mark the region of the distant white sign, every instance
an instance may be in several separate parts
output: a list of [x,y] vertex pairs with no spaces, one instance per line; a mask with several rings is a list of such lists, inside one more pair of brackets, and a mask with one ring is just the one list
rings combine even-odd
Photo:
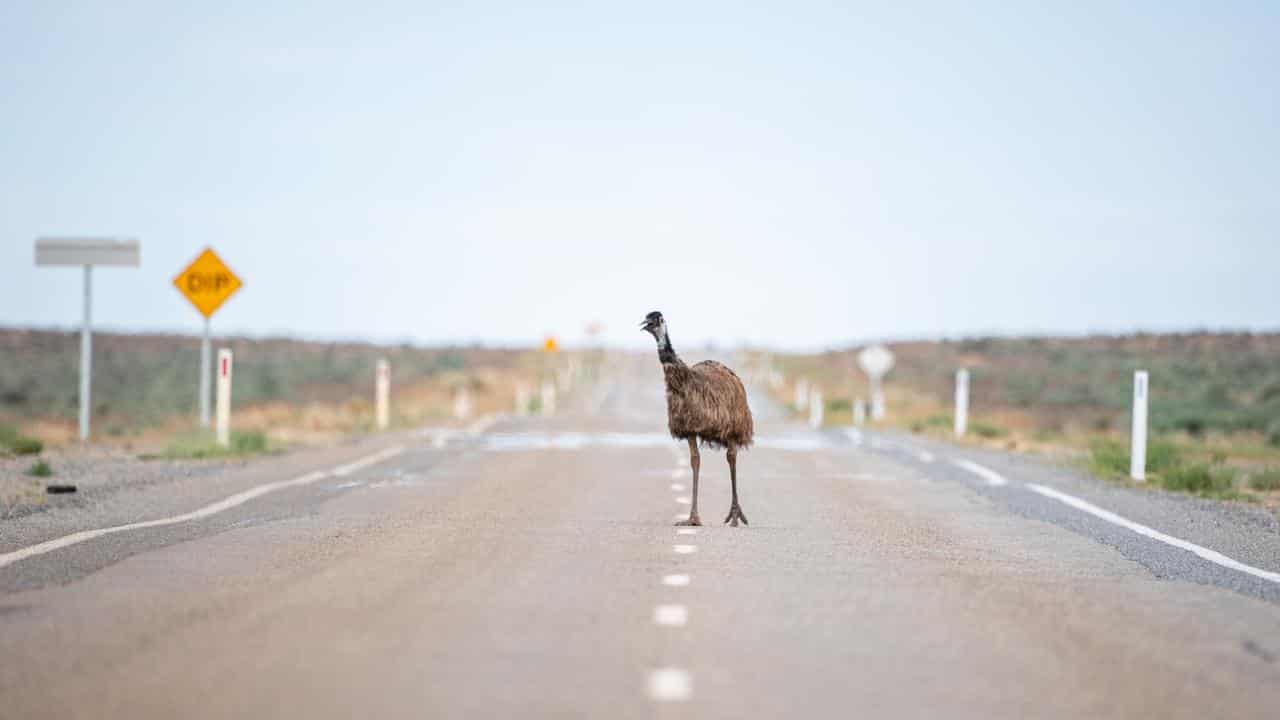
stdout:
[[870,378],[881,378],[891,370],[894,364],[894,356],[892,352],[882,345],[874,345],[863,349],[856,358],[860,367]]
[[140,265],[140,243],[134,239],[94,238],[37,238],[35,246],[35,261],[37,266],[113,266],[136,267]]
[[858,355],[857,360],[860,367],[868,377],[871,403],[871,420],[882,420],[885,415],[885,399],[881,382],[883,378],[892,368],[894,364],[894,356],[892,352],[882,345],[873,345],[862,350]]

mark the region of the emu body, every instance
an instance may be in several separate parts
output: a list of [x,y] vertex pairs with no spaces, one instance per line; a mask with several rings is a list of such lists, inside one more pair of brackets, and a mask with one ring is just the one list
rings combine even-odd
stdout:
[[674,438],[686,440],[689,444],[693,477],[690,517],[678,525],[701,525],[697,508],[700,465],[699,444],[711,448],[724,448],[730,468],[732,491],[731,507],[725,522],[734,526],[748,524],[739,504],[737,491],[736,464],[737,450],[751,445],[753,438],[753,422],[744,386],[736,374],[723,364],[713,361],[705,361],[689,366],[674,352],[662,313],[650,312],[641,327],[652,334],[657,342],[659,359],[664,371],[669,430]]

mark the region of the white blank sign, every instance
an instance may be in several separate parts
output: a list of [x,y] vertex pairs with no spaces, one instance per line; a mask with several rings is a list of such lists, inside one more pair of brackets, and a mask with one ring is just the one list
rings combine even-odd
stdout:
[[140,265],[140,245],[136,239],[93,238],[38,238],[35,247],[35,262],[37,266],[80,266],[84,265],[136,267]]

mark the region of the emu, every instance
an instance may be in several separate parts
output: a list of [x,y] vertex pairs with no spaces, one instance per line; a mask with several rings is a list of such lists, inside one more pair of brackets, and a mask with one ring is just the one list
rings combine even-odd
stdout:
[[749,524],[739,504],[736,481],[736,459],[738,449],[751,446],[753,438],[753,422],[743,383],[733,371],[721,363],[708,360],[690,366],[685,364],[673,350],[664,318],[658,311],[648,313],[640,328],[652,334],[657,343],[658,356],[664,372],[669,429],[672,437],[688,441],[693,476],[692,487],[692,501],[689,518],[675,523],[682,526],[701,526],[698,510],[698,487],[700,463],[699,442],[709,448],[724,448],[729,466],[732,489],[732,505],[724,522],[736,527]]

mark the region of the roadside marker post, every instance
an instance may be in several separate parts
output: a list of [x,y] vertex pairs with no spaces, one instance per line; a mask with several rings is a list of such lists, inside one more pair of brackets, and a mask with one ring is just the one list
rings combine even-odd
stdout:
[[92,359],[92,269],[94,265],[129,267],[138,267],[140,263],[140,245],[136,239],[94,238],[37,238],[35,244],[35,266],[83,266],[83,297],[79,391],[79,440],[87,442],[90,436]]
[[808,400],[809,408],[809,423],[811,427],[816,429],[821,427],[823,423],[824,407],[823,396],[821,390],[817,388],[813,388],[810,393]]
[[957,438],[961,438],[966,434],[969,399],[969,390],[970,374],[968,369],[960,369],[956,371],[955,384],[954,433]]
[[390,380],[390,368],[388,360],[384,358],[379,358],[376,363],[375,380],[375,418],[377,429],[384,430],[389,426],[389,402]]
[[455,391],[453,413],[455,418],[460,419],[465,419],[471,416],[472,410],[472,401],[468,387],[462,386]]
[[231,349],[223,348],[218,350],[218,367],[216,393],[216,442],[223,447],[230,447],[230,414],[233,355]]
[[551,416],[555,414],[556,410],[556,387],[554,383],[550,381],[546,381],[542,383],[540,393],[541,407],[540,411],[542,416]]
[[530,397],[530,391],[529,386],[525,383],[521,382],[516,386],[515,403],[515,411],[518,416],[527,416],[529,413]]
[[1145,481],[1148,409],[1148,371],[1135,371],[1134,377],[1130,476],[1134,481]]
[[794,390],[795,396],[794,401],[795,409],[802,412],[808,409],[809,393],[809,382],[807,378],[800,377],[796,382]]
[[242,287],[242,281],[228,268],[211,248],[207,248],[172,280],[174,285],[204,318],[201,346],[200,375],[198,386],[198,399],[200,426],[205,428],[209,427],[209,387],[211,346],[210,339],[210,318],[228,298]]

